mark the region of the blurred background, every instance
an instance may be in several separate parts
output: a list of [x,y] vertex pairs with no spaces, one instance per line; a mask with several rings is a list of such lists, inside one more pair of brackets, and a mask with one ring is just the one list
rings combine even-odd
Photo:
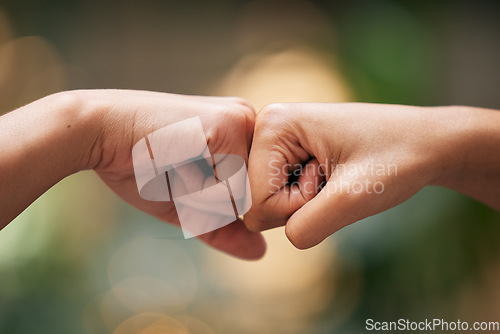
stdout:
[[[263,260],[248,263],[214,251],[196,240],[183,240],[181,231],[147,216],[121,202],[90,172],[83,172],[61,181],[0,232],[0,333],[183,333],[233,334],[238,333],[363,333],[366,319],[387,321],[441,318],[447,321],[500,321],[500,214],[462,195],[440,188],[427,188],[399,207],[345,228],[319,246],[306,251],[295,250],[285,238],[283,228],[265,232],[269,251]],[[248,99],[258,109],[267,103],[300,101],[339,102],[356,101],[424,105],[469,105],[500,109],[500,11],[494,2],[400,1],[194,1],[0,0],[0,114],[60,90],[87,88],[123,88],[210,95],[237,95]]]

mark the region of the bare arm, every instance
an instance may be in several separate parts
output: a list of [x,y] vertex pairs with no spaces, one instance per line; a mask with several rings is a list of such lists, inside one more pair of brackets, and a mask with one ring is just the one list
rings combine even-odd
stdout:
[[449,133],[440,145],[444,146],[440,161],[442,170],[434,182],[437,185],[441,185],[468,195],[500,211],[500,112],[495,110],[467,107],[447,107],[441,121]]
[[57,182],[67,176],[83,169],[92,168],[96,163],[97,156],[93,154],[92,150],[99,136],[100,129],[96,120],[96,115],[88,111],[83,110],[81,102],[75,94],[66,93],[52,95],[25,106],[0,118],[0,229],[4,227],[37,198]]

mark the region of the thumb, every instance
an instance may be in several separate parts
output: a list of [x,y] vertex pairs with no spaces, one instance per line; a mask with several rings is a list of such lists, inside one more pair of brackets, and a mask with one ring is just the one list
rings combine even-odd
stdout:
[[249,231],[245,226],[242,221],[238,219],[238,220],[221,228],[199,236],[197,237],[207,244],[221,251],[239,258],[249,260],[256,260],[263,257],[266,251],[266,243],[261,233]]
[[320,243],[327,237],[344,227],[355,222],[363,217],[361,213],[368,202],[366,198],[368,194],[361,188],[352,187],[355,183],[347,183],[340,178],[336,178],[328,182],[315,197],[306,203],[290,217],[286,224],[285,231],[288,238],[294,246],[300,249],[306,249],[314,246]]
[[[311,159],[304,167],[300,169],[300,174],[296,181],[290,184],[286,183],[290,171],[284,172],[279,180],[283,186],[270,195],[258,198],[253,202],[254,206],[245,216],[245,223],[248,228],[253,231],[259,231],[285,225],[286,221],[292,214],[315,196],[323,180],[320,164],[316,159]],[[252,187],[252,194],[259,195],[258,190],[254,192]],[[267,176],[271,180],[273,176]]]

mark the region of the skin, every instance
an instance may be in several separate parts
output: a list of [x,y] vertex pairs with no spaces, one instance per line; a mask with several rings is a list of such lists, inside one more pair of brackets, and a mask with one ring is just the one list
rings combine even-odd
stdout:
[[[110,90],[90,90],[58,93],[29,104],[0,118],[0,197],[6,199],[0,203],[0,230],[37,198],[58,181],[81,170],[93,169],[112,190],[131,205],[164,221],[179,225],[173,202],[147,202],[138,195],[130,152],[135,143],[155,130],[189,117],[200,116],[211,153],[232,153],[247,159],[251,144],[252,148],[248,162],[253,206],[245,217],[246,228],[241,220],[199,237],[202,241],[220,250],[244,259],[259,259],[265,252],[265,243],[259,231],[284,225],[287,236],[295,246],[302,249],[311,247],[345,226],[398,205],[427,185],[439,185],[460,191],[500,211],[500,113],[493,110],[464,107],[438,107],[430,108],[367,104],[275,104],[265,107],[257,118],[251,105],[239,98],[202,97],[138,91]],[[294,183],[289,184],[288,173],[298,170],[298,166],[303,166]],[[371,166],[389,166],[381,172],[372,172]]]
[[[62,179],[81,170],[93,169],[111,190],[131,205],[163,221],[180,225],[173,202],[153,202],[144,200],[139,196],[134,175],[131,152],[135,143],[157,129],[190,117],[200,116],[211,154],[224,153],[237,154],[247,160],[252,139],[256,112],[249,103],[240,98],[188,96],[140,91],[114,90],[83,90],[58,93],[41,99],[0,117],[0,197],[0,230],[4,227],[48,189]],[[265,241],[260,233],[248,231],[242,221],[238,220],[218,230],[199,236],[202,241],[224,252],[246,259],[259,259],[265,252]]]
[[[349,103],[345,104],[328,104],[298,103],[268,105],[258,114],[249,162],[249,174],[252,191],[252,208],[245,216],[245,223],[250,230],[259,231],[284,225],[287,237],[297,248],[304,249],[314,246],[343,227],[391,208],[403,202],[427,185],[443,186],[462,192],[500,211],[500,112],[492,110],[466,107],[414,107],[393,105]],[[289,183],[289,176],[299,166],[304,166],[295,182]],[[370,166],[382,167],[371,172]]]

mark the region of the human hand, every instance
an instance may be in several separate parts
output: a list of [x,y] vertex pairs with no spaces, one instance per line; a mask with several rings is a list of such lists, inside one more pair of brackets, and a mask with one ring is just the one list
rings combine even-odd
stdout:
[[[299,248],[311,247],[342,227],[401,203],[427,184],[441,185],[465,193],[500,211],[500,131],[500,112],[493,110],[468,107],[437,107],[429,108],[367,104],[302,104],[270,104],[258,115],[249,163],[249,173],[254,205],[244,219],[250,230],[261,230],[285,224],[288,237]],[[173,203],[145,201],[138,194],[132,161],[132,149],[139,140],[161,128],[188,118],[199,117],[211,154],[234,154],[246,159],[254,128],[255,116],[252,106],[237,98],[198,97],[149,92],[116,90],[65,91],[43,98],[0,117],[0,175],[0,196],[10,200],[0,201],[0,230],[48,189],[65,177],[84,169],[94,169],[110,188],[132,205],[162,220],[180,225]],[[199,237],[204,241],[219,249],[243,258],[259,258],[265,251],[265,242],[260,234],[251,232],[239,221]],[[287,184],[289,173],[299,171],[300,175],[292,185]],[[188,183],[204,181],[198,177],[193,181],[189,170]],[[327,180],[324,189],[318,186]]]
[[[253,207],[245,216],[245,224],[254,231],[285,225],[286,235],[295,246],[302,249],[312,247],[343,227],[369,216],[382,212],[406,200],[427,184],[445,184],[450,177],[453,163],[460,164],[455,153],[457,147],[465,148],[471,146],[463,141],[456,130],[462,122],[457,121],[455,126],[445,126],[450,118],[459,119],[465,112],[458,113],[452,108],[429,108],[389,105],[351,103],[347,104],[318,104],[298,103],[294,104],[273,104],[265,107],[258,115],[249,163],[249,174],[252,191]],[[291,184],[289,176],[294,173],[300,174]]]
[[[173,202],[156,202],[143,199],[138,193],[132,161],[132,148],[138,141],[154,131],[166,126],[191,117],[199,116],[207,139],[207,143],[211,153],[235,154],[247,160],[253,133],[255,114],[253,107],[243,100],[238,98],[188,96],[142,91],[106,90],[104,91],[78,91],[83,101],[92,101],[89,109],[96,110],[101,128],[100,135],[93,150],[88,168],[93,168],[105,183],[124,200],[139,209],[164,221],[180,225]],[[251,259],[261,257],[265,251],[265,243],[260,233],[250,232],[239,219],[238,221],[221,228],[199,236],[201,240],[214,247],[236,256]]]

